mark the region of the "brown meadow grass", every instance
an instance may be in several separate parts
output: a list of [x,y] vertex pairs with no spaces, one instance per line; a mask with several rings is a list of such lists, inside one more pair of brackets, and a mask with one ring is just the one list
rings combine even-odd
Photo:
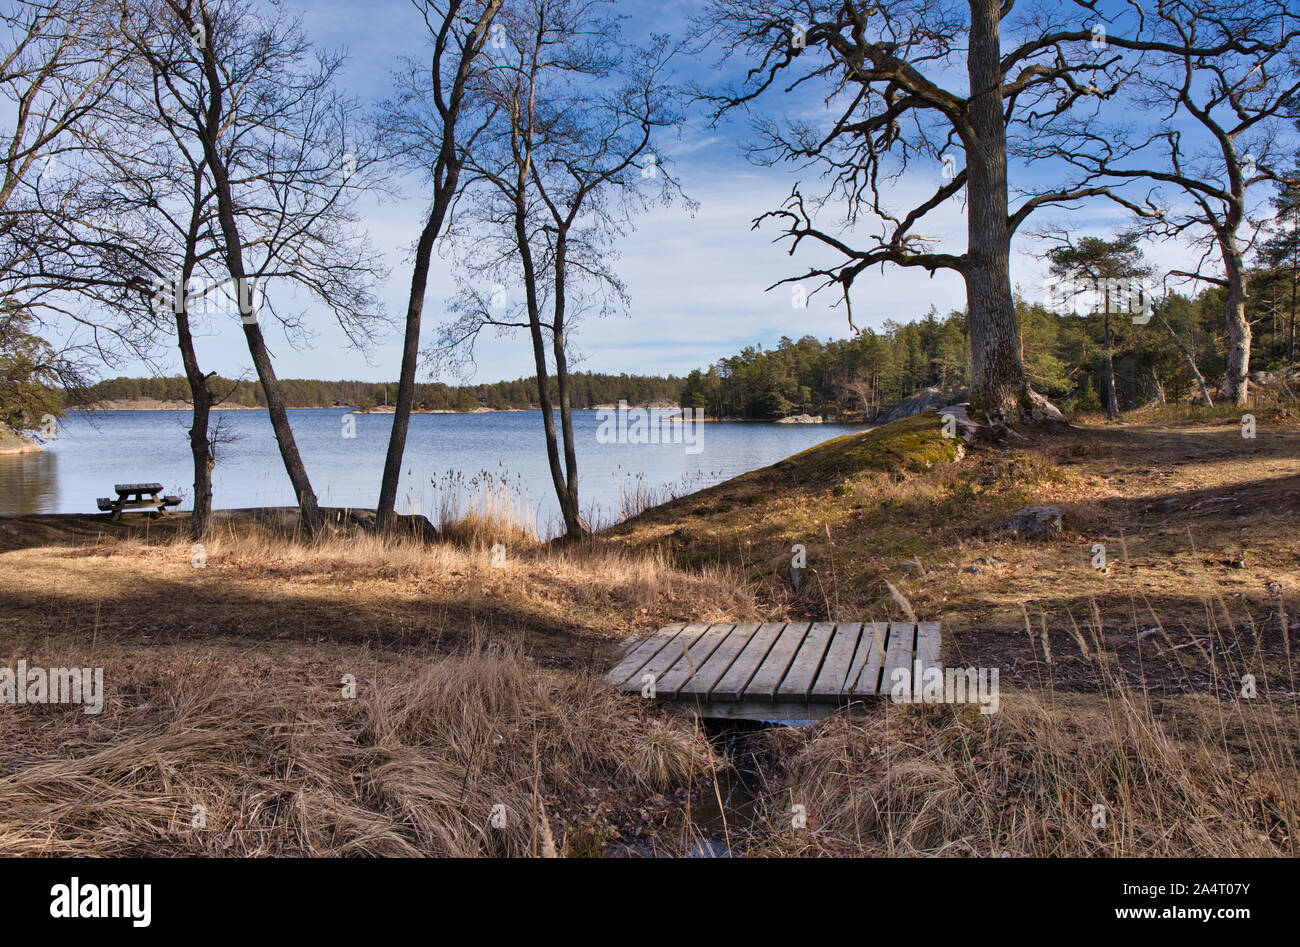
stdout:
[[[747,763],[687,718],[607,689],[599,679],[625,639],[682,618],[723,621],[810,617],[889,620],[898,606],[885,581],[923,618],[943,616],[947,664],[1003,667],[1001,710],[877,703],[808,727],[772,727],[744,739],[757,761],[757,818],[732,817],[726,831],[735,852],[759,855],[1016,856],[1294,856],[1300,734],[1286,598],[1259,600],[1252,571],[1215,565],[1249,528],[1251,565],[1291,590],[1296,566],[1278,517],[1293,468],[1294,434],[1273,432],[1245,462],[1221,433],[1232,418],[1214,416],[1078,441],[985,452],[901,474],[872,468],[774,487],[767,473],[682,499],[588,542],[546,545],[507,503],[447,506],[437,543],[346,528],[309,543],[277,523],[225,517],[205,541],[200,570],[180,517],[139,530],[69,530],[61,540],[49,522],[23,524],[35,537],[0,535],[0,662],[104,667],[108,703],[99,717],[66,707],[0,707],[0,855],[535,855],[686,854],[702,830],[693,821]],[[1049,544],[989,540],[970,525],[1053,497],[1067,508],[1067,535]],[[807,536],[813,570],[800,595],[781,584],[791,536]],[[1114,565],[1106,574],[1069,567],[1069,549],[1112,535]],[[973,576],[952,576],[973,553],[1006,560]],[[1165,518],[1132,530],[1115,528],[1152,506]],[[1231,516],[1203,500],[1223,494],[1240,500]],[[1240,696],[1242,674],[1259,675],[1259,698]],[[900,575],[893,560],[907,554],[923,566]],[[341,695],[346,674],[356,678],[356,699]],[[807,826],[793,827],[794,806],[805,807]]]

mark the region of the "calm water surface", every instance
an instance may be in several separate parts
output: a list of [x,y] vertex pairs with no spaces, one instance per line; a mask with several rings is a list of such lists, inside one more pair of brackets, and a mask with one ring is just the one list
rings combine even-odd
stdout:
[[[0,456],[0,514],[96,512],[95,498],[111,494],[115,482],[158,482],[190,506],[193,479],[187,432],[191,416],[186,411],[126,411],[68,416],[43,453]],[[620,518],[621,503],[639,491],[655,499],[696,490],[766,465],[837,435],[865,430],[861,425],[821,424],[708,423],[699,425],[698,453],[689,453],[683,444],[599,443],[600,416],[595,410],[574,413],[583,507],[592,523],[606,524]],[[436,515],[441,501],[474,495],[484,483],[496,489],[502,482],[525,514],[533,518],[543,535],[551,533],[559,519],[545,454],[540,411],[456,415],[417,414],[411,417],[398,510]],[[321,504],[372,509],[376,502],[392,415],[349,415],[344,409],[290,410],[291,426]],[[232,440],[220,447],[214,474],[215,508],[293,505],[293,496],[265,410],[214,411]]]

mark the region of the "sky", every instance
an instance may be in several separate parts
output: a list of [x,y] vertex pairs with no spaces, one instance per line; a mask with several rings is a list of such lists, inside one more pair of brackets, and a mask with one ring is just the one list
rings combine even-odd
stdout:
[[[753,133],[745,117],[711,128],[697,109],[679,129],[656,140],[655,148],[670,160],[686,194],[699,204],[693,213],[681,205],[655,208],[637,218],[636,229],[621,242],[615,268],[629,290],[631,303],[626,315],[585,319],[577,329],[575,370],[681,375],[752,345],[774,346],[781,337],[842,338],[852,334],[841,305],[826,292],[795,308],[790,285],[766,290],[773,282],[805,270],[812,258],[802,251],[792,259],[773,226],[752,229],[753,218],[781,204],[796,181],[811,182],[813,173],[785,167],[759,167],[748,161],[742,149]],[[391,272],[379,296],[394,324],[364,353],[350,347],[324,310],[307,308],[311,339],[289,339],[272,328],[267,335],[279,376],[388,381],[396,380],[402,337],[398,319],[405,310],[410,274],[410,252],[427,206],[416,180],[396,178],[401,196],[381,202],[369,198],[360,208],[373,242],[383,253]],[[348,53],[342,81],[347,91],[366,101],[378,101],[389,93],[391,73],[402,56],[423,57],[428,33],[409,0],[371,0],[362,3],[328,0],[300,7],[308,37],[319,46]],[[933,307],[943,313],[965,306],[965,287],[957,273],[890,267],[860,276],[853,293],[855,323],[860,327],[919,318]],[[472,373],[433,376],[423,369],[419,380],[488,382],[532,375],[532,353],[525,333],[512,337],[482,337]],[[214,318],[197,342],[202,366],[228,376],[253,375],[237,317]],[[622,0],[626,36],[681,32],[700,3]],[[1041,246],[1022,235],[1013,249],[1012,280],[1028,299],[1041,299],[1046,275]],[[425,310],[424,340],[431,339],[454,291],[454,258],[434,258]],[[965,221],[960,203],[950,202],[926,219],[925,234],[959,253],[965,246]],[[890,199],[902,210],[933,192],[943,170],[938,166],[912,168],[891,187]],[[1072,230],[1108,236],[1123,219],[1104,202],[1068,212],[1065,220]],[[769,96],[757,112],[778,117],[815,117],[825,108],[808,96]],[[720,82],[719,64],[709,58],[685,57],[678,68],[681,80]],[[179,357],[163,350],[152,372],[178,373]],[[1157,264],[1172,265],[1180,253],[1167,246],[1152,252]],[[150,374],[150,367],[128,362],[105,374]],[[1020,170],[1021,182],[1036,184],[1036,171]]]

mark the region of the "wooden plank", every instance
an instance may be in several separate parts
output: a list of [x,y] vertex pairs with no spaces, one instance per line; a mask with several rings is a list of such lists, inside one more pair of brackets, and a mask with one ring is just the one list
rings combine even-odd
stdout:
[[910,680],[913,673],[912,663],[914,652],[915,630],[912,622],[895,622],[890,625],[889,640],[880,685],[880,693],[884,696],[888,696],[893,686],[893,672],[898,669],[905,669]]
[[875,623],[868,622],[862,625],[857,646],[846,674],[841,693],[841,698],[847,700],[852,696],[865,666],[870,658],[871,653],[876,646],[874,638],[879,634]]
[[885,656],[885,649],[888,637],[888,625],[880,622],[864,624],[863,639],[870,639],[870,646],[865,661],[852,689],[852,696],[871,696],[877,694],[881,670]]
[[752,634],[748,643],[727,671],[710,692],[710,699],[715,700],[741,700],[747,686],[762,664],[774,644],[785,627],[785,623],[764,623]]
[[157,493],[162,491],[163,487],[161,483],[154,483],[135,483],[115,484],[114,489],[119,495],[137,494],[144,493]]
[[835,630],[835,623],[819,622],[811,626],[785,676],[776,690],[775,697],[776,701],[806,701],[821,667]]
[[834,636],[828,648],[820,670],[809,694],[809,699],[838,700],[845,690],[845,684],[849,677],[863,629],[862,623],[838,623],[835,627]]
[[920,622],[917,626],[917,654],[924,660],[934,663],[941,663],[941,649],[940,622]]
[[937,668],[942,669],[941,650],[941,640],[939,630],[939,623],[935,622],[918,623],[917,630],[916,660],[920,662],[922,675],[921,681],[924,686],[926,672],[931,668]]
[[605,682],[615,686],[622,684],[637,674],[644,665],[675,638],[686,627],[684,622],[665,627],[636,643],[619,664],[605,676]]
[[668,698],[676,697],[680,688],[695,676],[735,627],[734,623],[715,623],[688,648],[688,656],[678,660],[672,668],[656,681],[657,696]]
[[709,628],[709,623],[704,622],[689,623],[668,645],[654,655],[637,673],[635,681],[629,680],[624,686],[624,691],[631,685],[637,692],[641,690],[640,680],[647,674],[655,676],[655,690],[657,695],[659,680],[687,653],[689,649]]
[[731,632],[693,677],[678,690],[678,697],[707,697],[716,685],[727,672],[760,627],[759,622],[737,624]]
[[806,636],[812,623],[791,623],[786,625],[761,666],[744,690],[745,698],[751,700],[774,700],[776,691],[787,672]]

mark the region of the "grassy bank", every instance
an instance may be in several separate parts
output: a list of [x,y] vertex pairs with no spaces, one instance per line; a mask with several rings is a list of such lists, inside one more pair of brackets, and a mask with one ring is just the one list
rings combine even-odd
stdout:
[[[98,717],[62,706],[0,706],[0,853],[613,855],[692,852],[703,834],[753,854],[1293,855],[1299,733],[1287,598],[1300,582],[1295,520],[1300,516],[1300,430],[1292,419],[1260,415],[1257,437],[1244,440],[1236,415],[1166,412],[994,448],[943,437],[935,415],[826,443],[780,463],[647,511],[584,545],[545,546],[491,504],[445,522],[440,542],[393,541],[347,531],[307,545],[274,524],[228,519],[199,552],[183,537],[184,517],[127,527],[95,517],[13,517],[0,527],[0,657],[10,666],[103,666],[108,703]],[[880,704],[806,728],[779,727],[724,740],[649,702],[615,696],[598,681],[624,640],[675,620],[890,619],[907,611],[943,622],[947,664],[1001,669],[1001,710]],[[1063,533],[1040,540],[1015,539],[993,528],[1013,510],[1048,503],[1062,508]],[[752,814],[717,807],[738,780],[753,794]],[[809,567],[798,591],[788,580],[792,544],[805,545]],[[1244,674],[1259,682],[1255,698],[1241,695]],[[1105,568],[1094,568],[1095,544],[1106,546]]]

